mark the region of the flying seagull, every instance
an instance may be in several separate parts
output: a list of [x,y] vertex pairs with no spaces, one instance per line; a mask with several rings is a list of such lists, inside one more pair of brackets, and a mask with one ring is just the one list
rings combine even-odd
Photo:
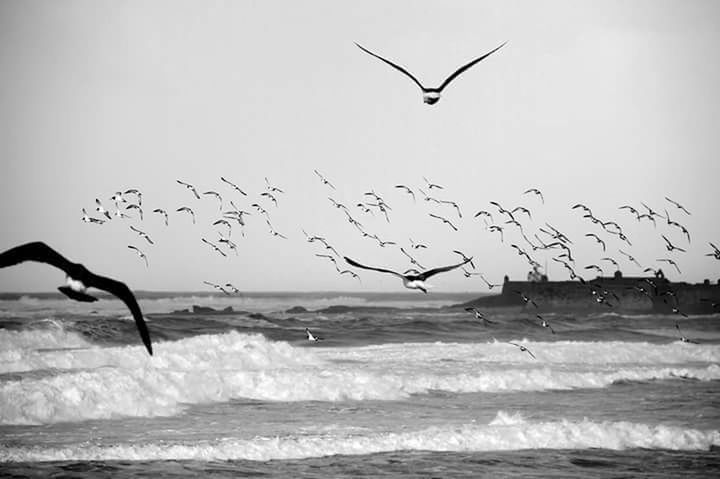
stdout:
[[473,262],[472,263],[472,258],[467,256],[462,252],[458,250],[453,250],[453,252],[459,255],[460,255],[463,260],[463,261],[467,261],[469,262],[471,267],[474,269],[476,268]]
[[458,231],[458,229],[452,222],[445,218],[441,216],[433,214],[434,213],[429,213],[429,216],[440,220],[444,223],[448,224],[454,231]]
[[681,272],[677,264],[674,260],[666,258],[662,258],[664,259],[657,259],[658,262],[666,262],[674,266],[680,275],[681,273]]
[[138,248],[132,245],[128,245],[128,248],[136,252],[139,257],[145,261],[146,267],[149,267],[149,265],[147,257],[145,253],[144,253]]
[[519,348],[521,352],[527,352],[533,359],[537,359],[536,358],[532,352],[524,346],[522,345],[511,342],[509,342],[507,343],[515,346]]
[[62,286],[57,289],[70,298],[82,302],[95,302],[97,298],[86,293],[87,288],[91,287],[105,291],[117,297],[124,302],[131,312],[142,340],[149,354],[152,355],[152,346],[149,332],[138,304],[134,295],[127,285],[119,281],[94,274],[81,264],[71,262],[49,246],[42,242],[31,242],[10,249],[0,254],[0,268],[11,266],[27,261],[34,261],[48,264],[65,272],[67,276],[66,286]]
[[504,242],[503,235],[503,228],[499,226],[495,225],[490,225],[488,228],[489,231],[494,232],[500,232],[501,242]]
[[664,240],[666,243],[665,248],[670,252],[674,251],[675,250],[682,252],[686,252],[686,250],[675,246],[670,242],[666,236],[662,235],[661,235]]
[[285,192],[281,189],[272,185],[267,177],[265,177],[265,180],[268,191],[272,193],[283,193]]
[[319,341],[323,341],[321,340],[325,339],[319,336],[313,335],[311,331],[307,328],[305,328],[305,330],[307,337],[308,340],[314,342]]
[[195,215],[192,209],[184,206],[179,208],[175,211],[180,212],[186,212],[190,214],[192,218],[193,224],[196,224]]
[[141,237],[145,239],[149,244],[154,244],[154,243],[147,233],[144,232],[130,225],[130,229],[135,232]]
[[230,292],[229,292],[220,285],[207,281],[203,281],[203,283],[208,285],[211,286],[219,291],[220,291],[226,295],[230,295]]
[[225,178],[221,176],[220,178],[221,180],[222,181],[229,185],[238,192],[242,194],[243,196],[247,196],[247,193],[246,193],[236,185]]
[[403,247],[400,247],[400,251],[409,259],[411,263],[419,268],[424,269],[424,267],[413,257],[406,251],[405,251]]
[[334,190],[336,189],[335,186],[320,173],[319,174],[318,170],[314,169],[314,173],[319,177],[321,181],[324,185],[328,185],[330,187]]
[[156,208],[151,212],[160,214],[164,217],[165,225],[168,226],[168,215],[166,211],[162,209],[158,208]]
[[709,243],[709,244],[713,249],[714,251],[711,253],[706,253],[705,256],[712,256],[716,259],[720,260],[720,249],[712,243]]
[[536,308],[538,308],[538,306],[533,299],[532,299],[526,295],[521,291],[514,290],[516,291],[513,291],[517,294],[519,294],[522,300],[525,304],[531,303]]
[[425,181],[427,185],[429,190],[432,190],[433,188],[440,189],[444,189],[444,187],[438,184],[433,183],[429,181],[426,177],[423,176],[423,180]]
[[412,196],[414,203],[416,200],[416,198],[414,193],[409,187],[405,185],[399,184],[400,185],[395,185],[395,188],[401,189],[407,193]]
[[201,238],[202,241],[211,247],[214,251],[218,253],[224,257],[227,257],[226,253],[225,253],[216,245],[204,238]]
[[191,191],[196,198],[196,199],[200,199],[200,196],[194,186],[188,183],[184,182],[180,180],[176,180],[177,183],[183,186],[184,186]]
[[526,208],[522,206],[517,206],[511,210],[511,213],[516,213],[514,212],[519,211],[526,214],[530,220],[531,218],[532,220],[531,211]]
[[495,287],[501,286],[501,284],[495,284],[491,283],[481,274],[480,276],[483,281],[485,282],[489,289],[493,289]]
[[686,213],[688,215],[690,215],[690,213],[686,208],[676,201],[673,200],[667,197],[665,197],[666,200],[671,203],[679,209]]
[[461,269],[462,271],[464,276],[467,278],[471,278],[471,277],[476,275],[480,276],[481,274],[482,273],[474,272],[470,272],[466,270],[468,269],[462,268]]
[[477,308],[470,307],[466,307],[465,310],[474,314],[476,319],[478,319],[482,321],[484,325],[491,324],[498,324],[494,321],[492,321],[486,318],[483,313],[476,309]]
[[622,250],[618,250],[619,252],[628,258],[628,260],[629,260],[635,263],[638,267],[642,267],[638,261],[631,255],[630,254],[625,252]]
[[539,189],[535,188],[532,188],[527,190],[522,194],[524,195],[525,194],[532,193],[540,197],[542,203],[544,204],[544,198],[542,193]]
[[555,332],[553,328],[550,325],[541,315],[537,314],[536,316],[541,322],[541,326],[550,330],[552,334],[555,334]]
[[412,240],[412,238],[410,238],[411,248],[414,249],[427,249],[427,245],[421,243],[417,243]]
[[341,270],[343,271],[339,271],[339,273],[340,275],[347,274],[351,275],[353,278],[358,279],[361,283],[362,281],[359,276],[355,273],[349,270]]
[[371,270],[391,274],[401,278],[405,287],[409,289],[418,289],[427,294],[428,285],[424,282],[430,277],[440,273],[450,271],[464,265],[473,259],[469,258],[460,263],[453,265],[431,269],[424,272],[420,272],[416,270],[408,270],[405,275],[391,270],[367,266],[361,264],[347,257],[344,257],[345,261],[352,266],[359,268]]
[[223,200],[221,195],[218,193],[212,190],[203,193],[203,195],[208,196],[212,196],[216,198],[219,202],[219,210],[222,211]]
[[264,196],[271,200],[275,205],[277,208],[278,204],[276,197],[270,193],[268,192],[262,192],[261,194],[260,192],[260,196]]
[[143,209],[138,205],[134,204],[130,204],[126,207],[126,211],[127,210],[133,209],[138,210],[140,219],[142,221],[144,221],[144,216]]
[[504,46],[508,42],[505,42],[488,53],[487,53],[469,62],[458,69],[448,77],[444,81],[438,88],[428,88],[422,85],[419,80],[404,68],[368,50],[360,45],[355,43],[361,50],[382,61],[409,77],[413,82],[419,86],[423,93],[423,99],[424,103],[431,105],[436,103],[440,98],[441,93],[446,86],[462,73],[477,63],[481,61]]

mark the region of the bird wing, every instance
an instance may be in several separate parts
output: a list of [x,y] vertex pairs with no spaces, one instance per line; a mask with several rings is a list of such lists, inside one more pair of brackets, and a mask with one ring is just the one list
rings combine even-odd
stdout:
[[119,298],[129,309],[134,319],[142,341],[150,355],[153,355],[152,345],[149,331],[145,322],[140,308],[134,295],[125,283],[109,278],[97,275],[86,270],[86,275],[82,279],[84,284],[89,287],[93,287],[97,289],[103,290]]
[[386,63],[392,67],[405,74],[417,84],[420,88],[424,90],[425,88],[419,81],[419,80],[408,71],[404,68],[376,54],[368,50],[357,43],[355,43],[360,49],[373,56]]
[[376,271],[380,272],[387,273],[397,276],[401,278],[405,277],[401,274],[391,270],[363,265],[355,261],[350,258],[345,256],[344,258],[346,262],[352,266],[359,268]]
[[474,60],[468,63],[461,67],[449,76],[441,85],[438,89],[438,91],[442,91],[446,86],[458,76],[465,71],[477,63],[481,61],[504,46],[508,42],[505,42],[489,52]]
[[26,261],[35,261],[45,263],[57,267],[73,278],[82,282],[87,287],[92,287],[106,291],[121,299],[129,308],[134,318],[141,337],[150,355],[152,355],[152,347],[149,333],[138,304],[132,292],[124,283],[108,278],[93,274],[80,264],[73,263],[43,242],[31,242],[8,250],[0,254],[0,267],[11,266]]
[[62,270],[68,275],[75,265],[43,242],[31,242],[10,249],[0,254],[0,268],[11,266],[27,261],[33,261],[45,263],[56,267]]
[[466,259],[462,262],[454,265],[447,266],[435,268],[424,272],[418,275],[418,279],[424,281],[432,276],[440,273],[449,271],[464,265],[468,263],[472,260],[472,257]]

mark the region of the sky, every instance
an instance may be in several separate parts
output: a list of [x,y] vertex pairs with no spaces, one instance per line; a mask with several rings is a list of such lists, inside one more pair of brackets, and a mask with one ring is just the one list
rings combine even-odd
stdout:
[[[70,259],[141,290],[205,290],[204,281],[233,284],[242,291],[400,291],[403,284],[390,275],[358,270],[360,281],[337,272],[318,243],[307,243],[302,231],[323,236],[341,253],[362,263],[403,271],[411,266],[398,246],[410,251],[410,238],[430,247],[410,253],[426,268],[457,263],[456,249],[474,257],[475,269],[492,282],[525,278],[530,266],[510,245],[523,246],[555,281],[567,279],[565,268],[550,259],[559,252],[533,251],[489,202],[529,208],[533,217],[520,219],[531,241],[548,222],[570,238],[577,271],[590,279],[596,274],[583,266],[600,263],[608,275],[614,270],[602,257],[615,257],[626,276],[643,274],[617,250],[629,252],[645,267],[661,268],[671,279],[693,282],[720,278],[720,262],[708,256],[711,242],[720,246],[720,223],[717,219],[720,137],[720,69],[716,48],[720,43],[720,3],[713,1],[513,1],[507,2],[339,1],[1,1],[0,9],[0,251],[28,241],[43,240]],[[216,241],[224,228],[211,225],[221,217],[216,198],[195,199],[176,179],[196,185],[200,193],[211,190],[254,214],[231,232],[239,251],[223,258],[200,240]],[[44,265],[28,263],[0,270],[0,291],[50,291],[65,281],[62,273]],[[405,76],[355,47],[355,42],[406,67],[427,85],[438,86],[453,70],[507,41],[505,46],[455,79],[435,106],[424,105],[420,90]],[[115,219],[101,225],[82,223],[82,207],[95,217],[95,198],[114,212],[111,194],[131,188],[143,191],[144,219]],[[434,291],[488,291],[480,276],[465,277],[459,270],[433,277]],[[636,221],[621,205],[644,211],[641,202],[687,227],[691,243],[673,226]],[[572,206],[579,202],[589,206],[596,217],[620,223],[632,246],[604,233]],[[328,198],[344,203],[366,230],[399,245],[380,248],[376,241],[362,237]],[[372,189],[391,207],[388,223],[379,211],[372,216],[356,207]],[[474,213],[487,209],[505,230],[503,242]],[[458,202],[463,218],[451,207],[423,201],[418,188],[436,198]],[[249,206],[257,201],[267,210],[273,227],[288,239],[271,236],[264,217]],[[282,190],[277,207],[259,194],[267,190],[265,178]],[[198,224],[174,210],[182,205],[195,209]],[[249,193],[244,198],[219,180],[222,175]],[[666,252],[661,234],[688,252]],[[149,267],[126,246],[137,245],[148,255]],[[417,202],[393,186],[405,183],[416,192]],[[167,228],[153,208],[167,208],[171,217]],[[594,232],[607,240],[607,252],[585,233]],[[130,224],[150,234],[152,246],[130,229]],[[443,215],[457,225],[458,232],[428,214]],[[689,209],[689,216],[666,201],[666,195]],[[674,258],[682,273],[656,260]],[[546,203],[523,191],[539,187]],[[428,191],[423,177],[444,187]],[[336,187],[321,184],[315,168]]]

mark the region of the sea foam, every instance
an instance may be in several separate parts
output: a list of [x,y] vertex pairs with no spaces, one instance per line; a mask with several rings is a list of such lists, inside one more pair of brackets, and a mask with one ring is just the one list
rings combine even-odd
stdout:
[[623,421],[613,422],[598,422],[587,419],[578,421],[558,420],[539,422],[526,421],[521,415],[513,415],[500,411],[494,420],[487,424],[473,423],[437,426],[411,431],[396,432],[356,431],[335,431],[331,433],[277,436],[271,437],[235,438],[187,443],[174,443],[167,441],[136,442],[104,446],[76,445],[65,447],[22,447],[0,446],[0,462],[34,461],[153,460],[252,460],[259,461],[308,458],[335,455],[358,455],[405,450],[444,451],[502,451],[532,449],[577,449],[600,448],[618,450],[637,448],[681,450],[707,450],[712,446],[720,446],[720,432],[715,430],[698,430],[666,425],[653,425]]
[[[32,352],[33,369],[49,370],[53,375],[14,374],[13,379],[0,382],[0,424],[40,424],[131,416],[146,417],[176,415],[189,405],[245,398],[268,401],[295,401],[396,400],[436,390],[454,393],[533,391],[554,389],[601,388],[620,382],[685,378],[701,380],[720,379],[720,366],[716,364],[688,364],[564,365],[525,360],[526,355],[512,348],[503,354],[514,354],[523,359],[520,363],[492,361],[474,364],[461,354],[453,361],[428,360],[437,344],[415,346],[403,356],[394,356],[380,350],[376,356],[383,362],[369,361],[366,348],[331,348],[297,347],[285,342],[271,341],[262,336],[230,333],[198,336],[177,341],[156,343],[155,356],[149,357],[140,346]],[[685,345],[676,345],[679,355]],[[493,349],[501,345],[484,345]]]

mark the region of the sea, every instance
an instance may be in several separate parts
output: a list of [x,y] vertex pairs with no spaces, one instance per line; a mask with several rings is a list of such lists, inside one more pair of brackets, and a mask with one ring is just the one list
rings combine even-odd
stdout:
[[[104,296],[96,303],[77,303],[55,294],[7,294],[0,296],[0,477],[148,477],[379,478],[522,477],[600,478],[615,477],[720,477],[720,316],[626,315],[609,312],[542,313],[555,332],[541,326],[532,310],[483,310],[491,325],[460,308],[447,307],[475,298],[477,294],[409,293],[248,293],[230,296],[201,293],[141,293],[137,294],[153,339],[154,356],[147,355],[128,310],[121,302]],[[323,341],[307,341],[306,327]],[[698,343],[682,342],[676,324],[684,336]],[[220,315],[203,308],[228,309]]]

